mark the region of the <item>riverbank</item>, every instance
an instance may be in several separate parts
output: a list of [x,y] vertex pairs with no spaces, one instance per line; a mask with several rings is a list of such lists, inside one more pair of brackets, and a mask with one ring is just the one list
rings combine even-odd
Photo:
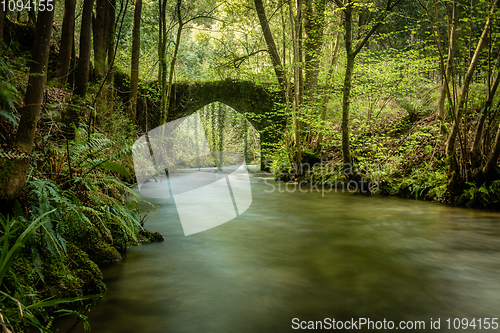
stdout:
[[[329,136],[320,155],[305,151],[302,166],[290,164],[285,156],[278,154],[269,166],[276,180],[301,184],[311,184],[327,190],[334,190],[365,194],[376,193],[389,196],[423,200],[462,207],[500,210],[500,179],[479,184],[471,180],[463,182],[458,190],[450,191],[448,187],[449,180],[445,158],[445,141],[440,133],[440,125],[435,113],[420,113],[412,120],[405,110],[395,110],[394,112],[386,113],[369,125],[357,121],[353,125],[352,147],[355,162],[350,166],[344,166],[342,156],[340,132],[337,125],[332,129],[338,133]],[[496,174],[496,179],[500,178],[500,174]],[[480,114],[475,114],[476,121]]]
[[[99,110],[99,117],[89,100],[77,98],[69,91],[50,85],[44,93],[41,115],[37,125],[33,151],[29,155],[12,148],[20,122],[20,111],[24,106],[23,96],[28,86],[28,55],[19,51],[0,61],[1,80],[0,153],[1,177],[8,177],[17,159],[29,159],[25,188],[15,201],[1,201],[0,210],[0,306],[2,321],[6,324],[1,329],[16,332],[24,331],[29,327],[35,327],[44,332],[49,332],[53,320],[60,316],[74,315],[84,321],[85,316],[76,311],[75,301],[97,298],[105,291],[101,267],[120,261],[127,248],[145,243],[163,241],[162,235],[145,230],[143,226],[153,206],[140,206],[132,189],[133,169],[129,153],[136,134],[120,101],[112,99],[107,108]],[[98,89],[93,83],[90,88],[94,99]]]

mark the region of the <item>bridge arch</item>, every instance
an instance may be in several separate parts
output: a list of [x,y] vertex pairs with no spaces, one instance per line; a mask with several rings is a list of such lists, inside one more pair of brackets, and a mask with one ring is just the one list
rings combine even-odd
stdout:
[[[215,102],[226,104],[245,117],[261,134],[261,147],[276,141],[274,131],[284,125],[284,118],[277,116],[269,116],[275,108],[275,104],[282,101],[282,94],[250,81],[228,80],[220,81],[196,82],[178,82],[173,85],[167,118],[168,122],[188,116],[200,110],[205,106]],[[138,101],[137,114],[137,123],[145,132],[161,125],[160,120],[160,107],[148,104],[147,100]],[[262,165],[266,161],[262,155]]]

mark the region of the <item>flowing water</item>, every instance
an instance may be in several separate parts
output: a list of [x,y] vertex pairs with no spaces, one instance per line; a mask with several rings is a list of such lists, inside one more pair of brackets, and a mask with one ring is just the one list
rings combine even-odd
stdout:
[[[271,181],[270,175],[255,172],[250,176],[253,198],[250,208],[234,220],[200,233],[185,237],[174,203],[169,199],[150,199],[162,208],[145,223],[148,230],[160,232],[165,238],[164,242],[130,248],[124,259],[103,271],[108,289],[104,298],[89,314],[93,332],[193,333],[202,332],[289,332],[299,325],[307,326],[309,321],[321,321],[327,325],[333,321],[358,321],[353,331],[366,331],[369,325],[359,326],[359,317],[377,321],[393,321],[396,329],[401,321],[424,321],[425,329],[416,325],[412,331],[438,331],[437,326],[431,330],[431,322],[440,319],[441,331],[494,332],[492,320],[488,320],[491,329],[478,328],[478,318],[500,318],[500,214],[455,208],[424,202],[380,196],[367,197],[345,193],[300,192]],[[467,318],[470,325],[474,317],[476,327],[465,330],[454,318]],[[448,317],[452,326],[448,330]]]

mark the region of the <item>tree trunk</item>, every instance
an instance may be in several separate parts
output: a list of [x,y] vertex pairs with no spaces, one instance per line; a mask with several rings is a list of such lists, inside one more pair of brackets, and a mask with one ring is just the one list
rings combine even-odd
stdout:
[[115,8],[116,4],[116,0],[108,0],[107,2],[108,6],[107,11],[108,15],[107,26],[107,36],[108,34],[107,43],[107,61],[108,69],[107,84],[109,88],[108,99],[108,105],[112,106],[114,99],[114,91],[113,87],[114,79],[114,69],[115,47],[115,28],[116,12]]
[[343,89],[342,119],[342,123],[341,127],[342,131],[342,149],[344,165],[352,165],[352,159],[350,151],[350,141],[349,120],[350,96],[352,85],[352,78],[355,56],[352,50],[352,4],[348,4],[345,8],[344,13],[345,17],[344,21],[345,31],[346,66]]
[[483,174],[486,179],[490,178],[494,174],[497,163],[499,158],[500,152],[500,126],[499,124],[497,131],[494,143],[491,151],[488,157],[488,160],[483,170]]
[[106,15],[106,7],[107,0],[96,0],[96,13],[94,22],[93,27],[94,60],[95,72],[95,76],[97,80],[104,78],[105,74],[105,67],[106,47],[105,43],[106,25],[105,19]]
[[323,44],[323,32],[325,23],[324,21],[326,0],[305,0],[304,30],[305,32],[305,84],[304,88],[306,97],[311,102],[314,98],[318,82],[321,49]]
[[75,10],[76,4],[76,0],[66,0],[65,3],[64,17],[63,20],[61,41],[60,48],[57,65],[56,76],[60,85],[65,88],[67,82],[71,59],[71,57],[74,39]]
[[85,98],[89,78],[90,66],[92,29],[91,30],[92,22],[92,13],[94,0],[84,0],[82,18],[80,37],[80,51],[75,86],[75,94]]
[[0,10],[0,47],[3,47],[3,41],[4,25],[6,13],[7,12],[3,10],[3,5],[2,8]]
[[264,36],[268,49],[276,76],[280,86],[283,89],[285,89],[285,76],[281,62],[274,39],[272,35],[266,15],[262,0],[254,0],[254,2],[257,12],[260,23]]
[[131,115],[131,120],[132,124],[135,124],[136,117],[137,103],[138,86],[139,78],[139,68],[140,46],[140,25],[142,6],[142,0],[136,0],[134,8],[134,16],[132,38],[132,49],[131,72],[131,91],[130,95]]
[[303,52],[303,17],[302,13],[303,7],[303,0],[296,0],[297,6],[297,14],[295,22],[296,34],[297,45],[298,53],[297,59],[298,81],[298,90],[299,102],[302,106],[304,99],[304,86],[303,63],[304,59]]
[[342,149],[344,164],[352,164],[352,159],[350,149],[350,132],[349,127],[350,105],[350,96],[352,85],[352,78],[354,63],[354,58],[351,54],[347,56],[346,70],[345,74],[343,90],[342,121]]
[[158,30],[158,57],[159,61],[158,74],[158,84],[160,84],[161,86],[162,78],[162,57],[163,37],[163,23],[162,4],[162,0],[158,0],[159,19]]
[[[36,16],[36,12],[35,10],[31,10],[29,11],[28,12],[28,24],[35,26],[36,24],[37,19]],[[35,7],[36,2],[33,0],[27,0],[32,2],[31,3],[32,8],[36,8]],[[7,1],[6,2],[7,4]]]
[[75,85],[76,77],[77,64],[75,43],[73,43],[71,52],[70,67],[68,75],[68,81],[70,88],[70,89],[74,89]]
[[498,88],[500,83],[500,73],[498,73],[495,80],[493,85],[488,93],[488,96],[480,118],[477,125],[476,132],[472,148],[471,149],[471,164],[473,170],[479,167],[482,163],[482,158],[480,155],[481,148],[480,144],[482,140],[484,124],[489,113],[493,99]]
[[[326,84],[327,88],[330,85],[333,79],[333,73],[338,57],[341,34],[342,31],[341,28],[343,20],[343,16],[341,12],[339,19],[338,29],[336,34],[335,43],[333,47],[333,53],[327,77]],[[321,120],[324,121],[326,120],[327,106],[329,101],[330,95],[324,90],[321,106]],[[323,143],[323,135],[321,131],[318,134],[316,149],[316,153],[319,153],[321,151]]]
[[458,104],[453,112],[454,112],[454,119],[450,134],[446,143],[446,150],[449,178],[450,179],[449,188],[453,190],[461,178],[458,167],[458,163],[456,157],[455,144],[459,129],[464,106],[471,81],[477,65],[479,61],[480,53],[487,39],[487,35],[491,25],[491,17],[500,3],[500,0],[496,0],[492,7],[473,56],[465,76]]
[[177,58],[179,46],[180,46],[180,41],[184,24],[182,19],[181,10],[182,0],[177,0],[176,11],[177,17],[178,23],[177,21],[178,27],[174,48],[170,64],[168,81],[166,84],[165,102],[164,107],[164,111],[161,122],[162,123],[166,122],[167,120],[170,104],[171,93],[172,91],[173,77],[175,70],[175,66]]
[[346,55],[346,70],[344,79],[343,94],[342,131],[342,150],[344,163],[345,167],[350,168],[353,162],[350,150],[349,126],[350,106],[350,96],[352,85],[352,79],[355,57],[367,43],[371,36],[382,23],[389,12],[402,0],[397,0],[393,2],[390,0],[387,1],[386,11],[380,15],[377,21],[361,40],[360,39],[354,47],[352,43],[352,33],[353,7],[355,6],[355,2],[351,1],[342,6],[342,2],[335,0],[335,3],[339,6],[344,8],[345,43]]
[[[27,154],[31,153],[33,146],[34,138],[41,107],[47,76],[47,71],[54,11],[40,11],[36,30],[34,46],[32,54],[37,61],[32,61],[30,68],[30,75],[26,93],[24,106],[21,112],[21,116],[15,140],[15,147],[21,152]],[[19,196],[25,185],[26,178],[29,167],[29,158],[22,158],[4,161],[1,179],[5,179],[2,185],[1,192],[1,199],[8,201],[12,201]]]
[[166,23],[166,8],[167,0],[159,1],[159,11],[160,15],[159,20],[159,41],[158,45],[159,63],[158,81],[159,83],[161,94],[161,119],[166,115],[168,111],[166,110],[167,104],[167,89],[166,85],[167,79],[166,47],[167,32]]
[[457,2],[453,2],[452,26],[449,37],[448,59],[447,61],[445,73],[443,73],[443,77],[442,84],[440,92],[440,99],[438,105],[438,117],[440,121],[441,130],[441,134],[446,134],[447,130],[445,126],[445,116],[444,103],[447,96],[451,101],[449,90],[449,84],[454,60],[454,56],[456,41],[456,32],[458,24],[458,6]]
[[296,25],[297,22],[294,19],[293,9],[290,1],[289,5],[290,17],[290,23],[292,32],[293,48],[293,66],[294,88],[294,94],[293,113],[292,115],[293,119],[294,143],[297,149],[297,163],[299,164],[301,159],[300,146],[301,141],[300,130],[300,126],[298,118],[298,109],[300,102],[300,87],[299,68],[298,68],[300,60],[297,32]]
[[165,88],[164,84],[166,81],[166,67],[167,69],[165,56],[166,50],[166,18],[165,14],[166,10],[166,0],[162,1],[163,0],[158,0],[159,8],[159,23],[158,32],[159,30],[158,49],[159,66],[158,75],[158,81],[160,84],[162,89]]

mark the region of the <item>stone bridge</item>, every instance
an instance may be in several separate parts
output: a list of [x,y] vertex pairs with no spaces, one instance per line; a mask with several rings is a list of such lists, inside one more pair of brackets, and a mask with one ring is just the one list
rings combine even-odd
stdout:
[[[181,82],[173,84],[170,105],[167,116],[167,121],[172,121],[195,113],[210,103],[219,102],[226,104],[244,116],[261,134],[261,147],[276,141],[277,130],[281,129],[284,125],[284,118],[273,113],[276,103],[282,103],[283,97],[280,92],[264,86],[256,84],[250,81],[224,80],[220,81],[196,82]],[[160,126],[160,97],[150,98],[152,93],[151,88],[140,92],[137,109],[137,123],[144,132]],[[262,161],[266,160],[263,155]]]

